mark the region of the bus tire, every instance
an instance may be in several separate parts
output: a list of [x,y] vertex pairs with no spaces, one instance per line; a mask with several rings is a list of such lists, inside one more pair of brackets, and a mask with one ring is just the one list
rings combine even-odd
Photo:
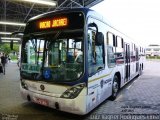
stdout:
[[119,88],[119,80],[117,76],[115,75],[113,80],[112,89],[112,94],[110,98],[113,102],[116,98],[118,94]]

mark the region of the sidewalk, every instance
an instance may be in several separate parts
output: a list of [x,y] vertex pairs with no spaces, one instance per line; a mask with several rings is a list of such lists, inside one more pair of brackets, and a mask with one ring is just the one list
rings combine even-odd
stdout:
[[3,73],[0,73],[0,80],[12,80],[16,81],[20,79],[19,74],[19,69],[16,62],[9,62],[11,63],[7,63],[5,69],[6,69],[5,74],[4,76]]
[[0,109],[0,113],[2,113],[8,110],[9,109],[13,108],[18,105],[16,104],[19,103],[22,101],[20,94],[20,90],[19,88],[20,82],[19,69],[16,63],[7,63],[6,66],[6,72],[5,76],[2,72],[0,75],[0,107],[1,105]]

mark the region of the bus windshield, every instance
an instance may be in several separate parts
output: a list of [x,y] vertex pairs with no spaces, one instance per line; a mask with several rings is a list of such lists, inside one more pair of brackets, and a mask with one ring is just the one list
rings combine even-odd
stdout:
[[36,35],[28,35],[26,38],[25,36],[22,45],[21,67],[21,77],[25,79],[36,80],[41,80],[55,82],[68,82],[78,80],[82,75],[84,70],[83,69],[84,64],[83,43],[83,34],[82,30],[80,31],[73,32],[66,31],[68,32],[55,32],[50,34]]

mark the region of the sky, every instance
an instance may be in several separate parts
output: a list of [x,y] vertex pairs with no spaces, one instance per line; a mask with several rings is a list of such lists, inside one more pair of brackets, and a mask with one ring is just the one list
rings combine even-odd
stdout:
[[160,46],[160,0],[104,0],[104,1],[91,8],[91,9],[95,10],[102,15],[117,29],[133,39],[135,43],[136,43],[145,47],[146,47],[150,44],[159,44]]

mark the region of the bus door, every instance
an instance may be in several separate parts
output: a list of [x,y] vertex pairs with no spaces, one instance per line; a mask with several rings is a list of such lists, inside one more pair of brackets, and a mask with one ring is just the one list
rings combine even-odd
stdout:
[[126,83],[129,79],[130,81],[130,45],[125,43],[125,81]]
[[138,72],[139,68],[139,55],[138,48],[136,48],[136,72]]

